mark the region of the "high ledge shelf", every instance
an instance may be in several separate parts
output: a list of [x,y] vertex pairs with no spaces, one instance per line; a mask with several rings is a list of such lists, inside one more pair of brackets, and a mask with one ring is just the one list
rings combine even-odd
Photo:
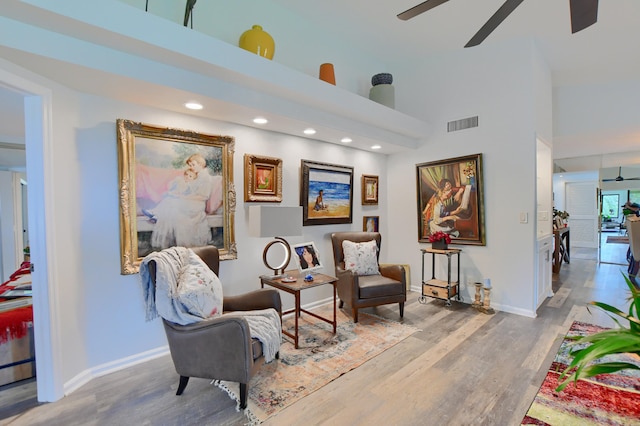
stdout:
[[[287,127],[266,129],[292,134],[293,124],[306,125],[354,136],[370,142],[380,142],[396,151],[414,150],[424,144],[432,129],[429,123],[387,107],[311,76],[266,59],[208,35],[156,16],[116,0],[102,0],[88,8],[83,0],[68,0],[64,2],[51,2],[47,0],[26,0],[10,3],[3,11],[3,16],[18,23],[30,25],[31,37],[47,41],[36,45],[26,40],[14,48],[39,55],[45,75],[53,60],[69,68],[82,67],[85,78],[93,76],[106,87],[124,79],[130,89],[141,93],[120,94],[97,87],[91,88],[94,93],[129,101],[144,102],[144,92],[149,97],[149,88],[136,90],[136,83],[143,82],[187,93],[191,93],[245,113],[243,125],[249,125],[246,114],[265,114],[288,121]],[[237,123],[233,118],[215,116],[216,112],[209,110],[201,116]],[[92,54],[68,56],[70,51],[86,51],[90,43]],[[71,77],[62,83],[85,92]],[[152,76],[140,71],[154,69]],[[52,79],[65,78],[51,72]],[[319,130],[314,139],[323,140]],[[341,143],[334,140],[324,140],[328,142]]]

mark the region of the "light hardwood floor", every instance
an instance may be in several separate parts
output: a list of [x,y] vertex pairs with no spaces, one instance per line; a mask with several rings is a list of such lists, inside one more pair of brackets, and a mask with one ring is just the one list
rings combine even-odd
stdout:
[[[419,293],[410,293],[403,321],[421,330],[402,342],[294,404],[266,422],[270,425],[365,425],[374,424],[409,425],[518,425],[529,407],[562,340],[572,321],[579,320],[609,326],[613,325],[609,318],[594,311],[589,315],[584,306],[589,300],[599,300],[619,306],[626,306],[627,289],[620,274],[625,268],[619,265],[598,264],[588,251],[572,248],[572,263],[563,265],[560,274],[554,276],[555,295],[544,302],[535,319],[499,312],[494,315],[483,315],[467,305],[456,303],[446,309],[441,301],[432,301],[424,305],[417,303]],[[178,379],[168,356],[96,379],[59,401],[33,407],[34,383],[28,383],[0,393],[0,424],[27,425],[239,425],[248,423],[243,414],[235,410],[235,403],[223,392],[205,380],[192,379],[182,397],[175,396]],[[397,304],[365,310],[394,320],[398,319]]]

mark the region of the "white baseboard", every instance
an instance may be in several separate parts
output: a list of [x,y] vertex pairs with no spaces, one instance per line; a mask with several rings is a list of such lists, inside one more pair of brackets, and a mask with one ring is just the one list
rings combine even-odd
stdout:
[[[537,318],[537,313],[534,311],[524,309],[516,308],[507,305],[495,304],[492,301],[491,306],[495,311],[500,311],[514,314],[527,317],[533,318]],[[422,294],[422,290],[420,287],[412,286],[411,290],[420,294]],[[466,300],[461,294],[461,298],[460,302],[463,303],[471,304],[473,300]]]
[[163,346],[158,348],[137,354],[117,360],[100,365],[84,371],[79,374],[64,384],[64,395],[68,395],[75,391],[95,378],[121,370],[168,354],[169,350],[168,346]]

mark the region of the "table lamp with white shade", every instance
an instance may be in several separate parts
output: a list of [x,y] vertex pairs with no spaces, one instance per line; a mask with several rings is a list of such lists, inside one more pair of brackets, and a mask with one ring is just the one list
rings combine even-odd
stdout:
[[[302,207],[289,207],[257,205],[259,206],[249,206],[249,234],[254,237],[271,237],[275,239],[268,243],[263,252],[263,259],[265,266],[273,271],[275,277],[283,274],[291,259],[291,248],[289,244],[283,237],[286,236],[302,236]],[[281,261],[279,255],[274,262],[273,255],[278,247],[282,248],[283,254]],[[278,265],[271,265],[279,261]],[[271,250],[272,255],[268,254]]]

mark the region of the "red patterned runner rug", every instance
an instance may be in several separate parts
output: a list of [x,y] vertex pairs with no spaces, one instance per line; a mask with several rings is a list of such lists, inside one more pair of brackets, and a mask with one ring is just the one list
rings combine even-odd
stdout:
[[[248,408],[244,411],[252,424],[259,424],[288,406],[319,389],[349,371],[354,369],[405,339],[418,330],[414,327],[360,312],[357,324],[338,308],[337,317],[338,325],[336,334],[332,334],[332,326],[303,313],[299,325],[299,349],[295,349],[291,339],[285,336],[280,352],[280,359],[262,366],[251,380],[249,386]],[[238,402],[238,383],[223,381],[217,385],[225,390]],[[326,318],[332,317],[332,305],[325,305],[312,311]],[[284,327],[293,333],[293,317],[289,316],[284,321]]]
[[[541,387],[521,425],[622,425],[626,426],[640,425],[640,371],[625,370],[612,374],[604,374],[578,381],[577,386],[570,384],[561,392],[555,392],[558,382],[558,377],[570,362],[569,345],[571,341],[565,337]],[[604,330],[602,327],[575,321],[566,336],[586,335]],[[638,357],[630,354],[610,356],[607,361],[616,360],[640,364]]]

